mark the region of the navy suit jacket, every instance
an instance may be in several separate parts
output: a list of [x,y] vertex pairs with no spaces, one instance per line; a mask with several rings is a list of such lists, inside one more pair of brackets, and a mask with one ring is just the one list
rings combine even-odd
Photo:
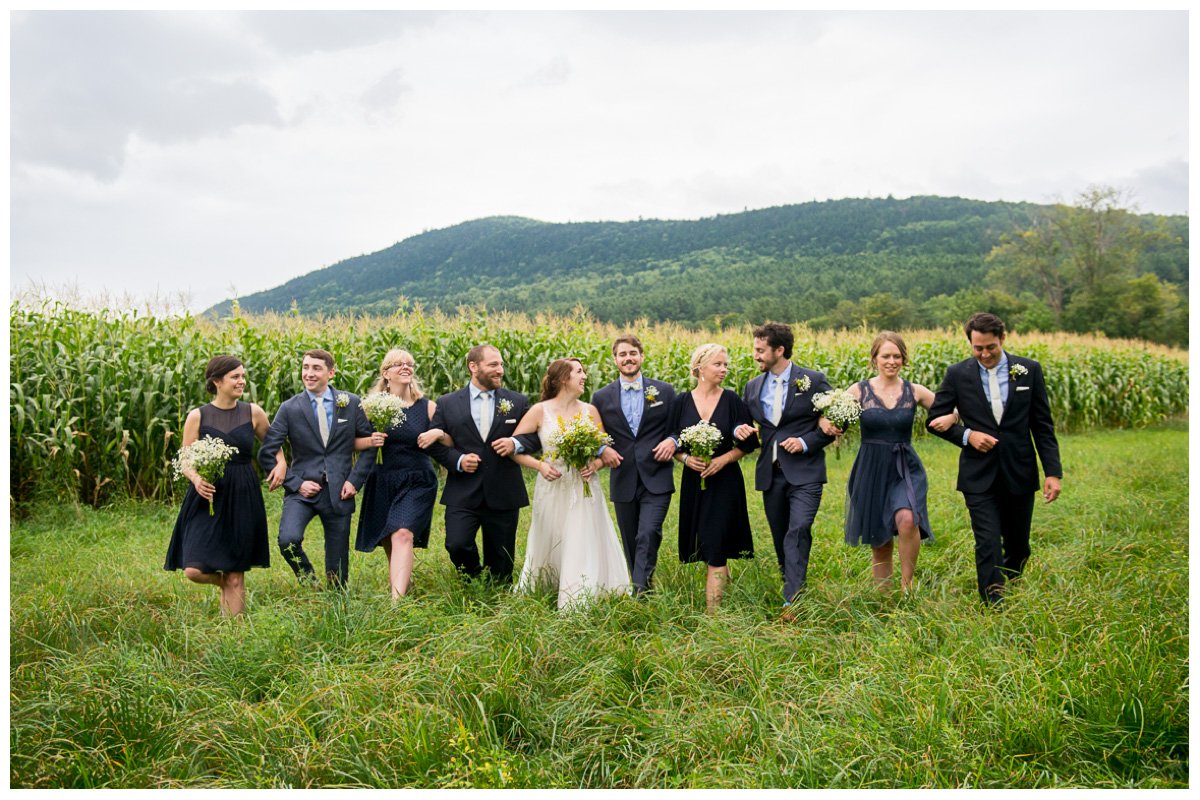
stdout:
[[[762,445],[755,469],[755,489],[764,492],[771,486],[774,443],[793,437],[802,437],[808,448],[807,452],[793,454],[786,451],[781,445],[778,449],[778,459],[785,477],[791,485],[827,482],[824,447],[836,440],[819,429],[820,414],[812,404],[812,394],[831,390],[825,375],[818,371],[800,367],[793,363],[790,368],[784,393],[784,407],[777,427],[766,417],[760,398],[761,389],[767,373],[762,373],[749,381],[744,389],[743,401],[757,424]],[[795,382],[804,377],[809,377],[810,387],[802,393]]]
[[[317,497],[306,498],[298,494],[301,483],[309,480],[322,483],[335,510],[348,515],[354,512],[355,498],[341,499],[341,488],[347,480],[360,490],[375,465],[374,448],[362,451],[354,464],[354,439],[370,436],[373,431],[357,395],[333,389],[335,400],[333,419],[327,444],[322,444],[312,404],[306,392],[301,392],[281,404],[261,445],[258,456],[260,465],[266,473],[275,467],[277,453],[285,440],[289,442],[292,456],[284,482],[285,496],[295,495],[305,502],[316,502]],[[347,396],[347,405],[338,408],[336,401],[339,396]]]
[[[1014,494],[1034,493],[1040,489],[1038,467],[1034,452],[1035,444],[1046,476],[1062,477],[1062,467],[1042,367],[1037,361],[1007,353],[1010,367],[1007,401],[999,425],[995,420],[984,390],[977,359],[969,358],[949,367],[928,414],[930,420],[958,409],[961,422],[942,434],[929,427],[930,432],[961,447],[957,491],[971,493],[986,493],[998,480],[1007,491]],[[963,434],[967,428],[997,437],[998,445],[985,454],[963,443]],[[1020,376],[1011,375],[1013,365],[1022,365],[1028,373]]]
[[[493,510],[512,510],[527,506],[529,502],[521,467],[510,458],[498,456],[491,445],[494,441],[512,436],[521,419],[529,409],[529,401],[525,395],[503,388],[497,389],[492,396],[493,408],[492,424],[485,441],[481,438],[471,411],[469,387],[439,397],[431,426],[442,430],[453,439],[454,445],[432,455],[446,467],[448,474],[441,500],[441,505],[471,508],[477,508],[484,505]],[[481,456],[481,463],[474,473],[458,472],[457,465],[460,457],[470,452]],[[506,414],[500,412],[499,405],[504,399],[512,403],[512,409]]]
[[638,476],[649,492],[656,494],[669,494],[675,491],[673,476],[674,461],[659,462],[655,460],[651,451],[669,435],[667,426],[671,405],[676,395],[671,384],[642,376],[642,392],[651,385],[659,390],[655,401],[645,400],[638,433],[635,438],[621,408],[619,378],[594,392],[591,401],[598,412],[605,430],[614,440],[613,447],[623,460],[621,465],[610,470],[609,498],[614,502],[634,502]]

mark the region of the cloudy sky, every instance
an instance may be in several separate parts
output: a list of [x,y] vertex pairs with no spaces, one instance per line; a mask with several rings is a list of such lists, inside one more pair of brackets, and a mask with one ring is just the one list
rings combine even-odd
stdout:
[[739,12],[258,12],[14,12],[11,17],[11,289],[36,283],[116,294],[186,293],[195,312],[236,292],[245,295],[348,257],[383,248],[419,232],[490,215],[520,215],[548,221],[690,218],[828,198],[938,194],[990,200],[1068,200],[1089,184],[1113,184],[1132,190],[1143,211],[1175,214],[1188,212],[1188,16],[1171,13]]

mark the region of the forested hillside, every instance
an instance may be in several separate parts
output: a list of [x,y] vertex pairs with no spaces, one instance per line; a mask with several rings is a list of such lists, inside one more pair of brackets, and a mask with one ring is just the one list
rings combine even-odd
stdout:
[[[642,318],[716,327],[772,319],[789,322],[806,321],[815,328],[955,325],[967,312],[986,307],[1005,316],[1018,329],[1052,330],[1067,327],[1041,296],[1037,284],[999,278],[989,253],[1044,206],[936,197],[890,198],[814,202],[686,221],[651,220],[554,224],[516,217],[491,217],[413,236],[386,249],[311,272],[274,289],[238,299],[242,309],[253,312],[297,310],[302,313],[392,313],[404,301],[450,310],[461,304],[486,306],[490,310],[566,312],[580,303],[600,321],[629,322]],[[1132,217],[1138,226],[1170,230],[1141,251],[1132,277],[1150,275],[1144,302],[1173,312],[1153,315],[1153,332],[1142,308],[1121,313],[1123,329],[1105,332],[1185,344],[1188,267],[1187,217]],[[222,316],[229,309],[228,301],[209,310]]]

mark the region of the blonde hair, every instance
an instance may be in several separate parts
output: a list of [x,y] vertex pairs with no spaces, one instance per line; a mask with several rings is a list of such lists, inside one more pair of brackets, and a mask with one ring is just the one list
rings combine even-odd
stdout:
[[[379,373],[379,377],[370,392],[372,394],[389,390],[387,380],[384,374],[388,367],[402,361],[415,362],[413,356],[403,349],[395,348],[388,351],[382,359]],[[411,384],[412,401],[414,402],[424,396],[424,392],[416,375],[415,367],[414,369]]]
[[704,366],[714,358],[719,351],[728,354],[726,348],[722,345],[715,343],[706,343],[697,347],[693,352],[691,358],[691,370],[693,381],[698,381],[700,368]]

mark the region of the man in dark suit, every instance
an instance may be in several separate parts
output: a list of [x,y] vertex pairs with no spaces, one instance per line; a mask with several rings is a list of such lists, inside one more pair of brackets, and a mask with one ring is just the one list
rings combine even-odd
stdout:
[[483,573],[475,538],[481,527],[483,531],[483,563],[493,580],[507,584],[512,580],[516,532],[521,508],[530,504],[520,466],[507,456],[522,450],[512,435],[529,406],[527,396],[501,387],[504,371],[500,351],[489,345],[478,345],[469,350],[466,360],[472,379],[466,388],[439,397],[431,427],[440,429],[454,441],[438,459],[449,470],[441,501],[445,507],[445,546],[455,567],[471,578]]
[[[292,457],[284,482],[285,494],[278,539],[281,552],[301,582],[316,582],[314,570],[302,546],[306,527],[315,515],[320,517],[325,535],[325,563],[327,583],[331,587],[343,587],[348,579],[350,521],[355,507],[355,496],[369,475],[374,463],[374,450],[364,441],[356,444],[356,439],[367,439],[373,431],[356,395],[337,391],[329,383],[337,371],[333,356],[325,350],[315,349],[303,354],[302,379],[306,389],[281,404],[261,445],[258,458],[264,470],[275,465],[276,455],[285,440],[290,442]],[[356,447],[370,449],[351,466]]]
[[614,505],[635,597],[650,588],[662,536],[662,527],[674,490],[672,454],[676,451],[676,442],[668,437],[667,424],[670,407],[676,395],[672,384],[643,377],[641,371],[644,355],[641,340],[628,333],[614,341],[613,353],[620,377],[595,392],[590,400],[599,414],[606,433],[614,439],[614,445],[601,449],[600,460],[611,469],[609,496]]
[[1042,368],[1037,361],[1006,353],[1002,348],[1006,326],[997,316],[983,312],[973,315],[963,327],[973,349],[973,357],[949,366],[929,412],[930,422],[957,409],[960,420],[943,433],[930,428],[933,433],[961,447],[957,490],[962,492],[974,531],[978,590],[985,604],[1001,604],[1006,580],[1019,577],[1030,554],[1029,537],[1035,495],[1039,487],[1035,445],[1045,473],[1043,496],[1046,503],[1054,501],[1061,492],[1062,469]]
[[[795,337],[789,326],[777,323],[767,323],[753,331],[754,360],[759,364],[760,374],[746,384],[743,399],[759,428],[762,445],[755,469],[755,488],[763,493],[763,502],[784,584],[784,615],[791,618],[790,605],[805,585],[812,543],[812,528],[820,503],[826,478],[824,447],[835,440],[833,426],[821,416],[812,403],[812,394],[831,390],[825,375],[818,371],[801,367],[790,362]],[[755,429],[743,424],[733,434],[739,440],[746,438]]]

